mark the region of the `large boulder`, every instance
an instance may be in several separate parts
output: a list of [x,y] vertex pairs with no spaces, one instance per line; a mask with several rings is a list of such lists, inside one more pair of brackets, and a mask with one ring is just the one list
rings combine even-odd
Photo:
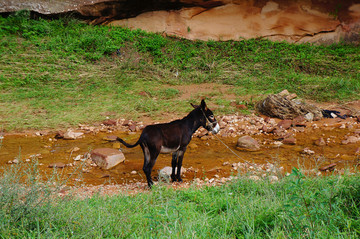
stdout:
[[358,1],[329,0],[299,0],[295,1],[275,0],[216,0],[212,1],[204,0],[149,0],[72,0],[60,1],[38,0],[20,0],[12,1],[0,0],[0,12],[4,13],[17,11],[25,9],[41,14],[58,16],[64,14],[71,14],[88,20],[94,24],[102,23],[128,27],[135,29],[139,28],[147,31],[164,33],[170,35],[174,35],[192,40],[196,39],[207,40],[237,40],[255,38],[265,38],[278,41],[322,43],[327,44],[344,41],[349,42],[360,42],[360,5]]
[[115,149],[109,148],[97,148],[99,149],[94,149],[91,153],[91,158],[94,163],[100,167],[104,169],[109,169],[114,167],[125,160],[125,158],[124,154],[120,151]]

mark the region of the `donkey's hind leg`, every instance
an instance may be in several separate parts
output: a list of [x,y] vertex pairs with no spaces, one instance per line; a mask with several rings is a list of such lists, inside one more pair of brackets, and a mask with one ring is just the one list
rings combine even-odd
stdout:
[[183,181],[181,177],[181,171],[182,163],[184,155],[186,148],[183,150],[181,150],[177,151],[177,170],[176,175],[175,177],[178,182],[182,182]]
[[146,145],[141,145],[144,155],[144,161],[143,170],[146,176],[148,184],[149,187],[151,188],[153,184],[153,182],[151,178],[151,172],[153,167],[160,152],[160,150],[159,150],[154,147],[150,148]]

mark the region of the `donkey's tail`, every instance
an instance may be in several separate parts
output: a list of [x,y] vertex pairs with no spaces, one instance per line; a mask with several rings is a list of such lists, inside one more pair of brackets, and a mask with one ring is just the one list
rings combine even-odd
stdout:
[[138,146],[140,142],[140,138],[135,144],[132,145],[127,143],[123,140],[121,138],[117,137],[117,141],[118,141],[124,145],[128,148],[132,148],[137,146],[137,144]]

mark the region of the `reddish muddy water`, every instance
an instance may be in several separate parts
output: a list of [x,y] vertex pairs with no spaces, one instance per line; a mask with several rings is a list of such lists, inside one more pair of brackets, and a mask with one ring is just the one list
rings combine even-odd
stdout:
[[[238,137],[218,137],[238,154],[236,156],[215,137],[205,140],[195,137],[192,140],[184,156],[183,167],[187,169],[183,177],[184,181],[190,181],[196,178],[228,177],[232,175],[237,175],[238,171],[231,165],[235,163],[247,161],[259,165],[271,163],[283,168],[283,174],[290,172],[292,167],[301,167],[307,169],[314,169],[331,164],[336,162],[336,170],[340,171],[345,168],[355,171],[359,160],[359,152],[360,142],[341,144],[348,135],[357,135],[360,128],[360,124],[353,121],[340,121],[336,119],[318,122],[319,128],[308,126],[301,132],[295,133],[296,145],[277,144],[279,137],[272,134],[262,134],[251,136],[260,142],[262,148],[257,152],[236,151],[236,142]],[[49,168],[50,164],[60,162],[69,165],[63,168],[56,169],[58,174],[65,178],[69,176],[68,186],[79,182],[88,185],[97,185],[109,183],[119,184],[141,182],[147,182],[142,171],[143,157],[141,147],[129,149],[120,146],[126,158],[124,162],[109,170],[103,170],[96,166],[90,166],[89,160],[85,168],[82,161],[73,161],[76,156],[85,154],[96,148],[113,148],[115,143],[104,140],[105,136],[116,135],[121,137],[130,143],[134,143],[141,133],[129,134],[122,131],[116,131],[109,133],[101,132],[96,134],[92,133],[85,134],[83,138],[73,140],[55,139],[55,134],[48,134],[44,136],[24,135],[4,135],[0,150],[0,164],[1,170],[11,166],[7,163],[19,157],[22,164],[29,164],[34,157],[38,159],[40,172],[44,175],[50,175],[55,169]],[[171,154],[162,154],[158,158],[152,173],[155,179],[158,175],[158,171],[166,166],[171,166]],[[326,145],[319,146],[313,143],[321,138],[325,139]],[[304,154],[304,148],[310,149],[314,154]],[[79,148],[74,152],[74,147]]]

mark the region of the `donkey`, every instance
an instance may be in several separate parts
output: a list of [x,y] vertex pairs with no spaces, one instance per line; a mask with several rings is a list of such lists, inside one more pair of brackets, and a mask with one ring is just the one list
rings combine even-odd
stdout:
[[[200,106],[191,104],[195,108],[186,117],[167,123],[149,125],[145,127],[138,140],[135,144],[129,144],[117,136],[117,140],[129,148],[132,148],[138,145],[141,146],[144,156],[144,161],[143,170],[146,176],[148,185],[151,188],[153,184],[151,177],[151,172],[157,158],[160,153],[172,153],[172,171],[171,178],[173,182],[175,181],[182,182],[181,175],[180,175],[184,153],[185,153],[186,149],[192,138],[193,133],[201,126],[214,134],[218,133],[220,128],[211,110],[207,106],[204,100],[202,100]],[[175,168],[177,167],[176,175],[175,172]]]

